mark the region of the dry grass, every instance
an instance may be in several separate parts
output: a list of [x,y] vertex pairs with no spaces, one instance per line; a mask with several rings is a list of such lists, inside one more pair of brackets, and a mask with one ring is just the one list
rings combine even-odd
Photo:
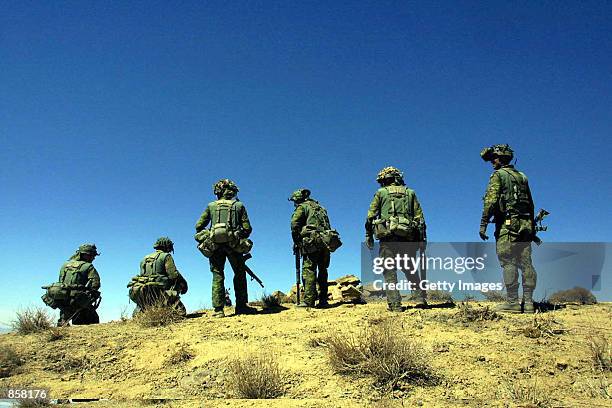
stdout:
[[25,309],[16,313],[16,319],[12,322],[12,326],[15,331],[20,334],[28,334],[41,332],[53,327],[53,320],[46,310],[39,307],[31,308]]
[[607,372],[612,371],[612,347],[605,335],[599,334],[591,334],[588,338],[588,345],[593,365],[596,371]]
[[494,302],[503,302],[507,301],[507,297],[504,291],[488,291],[486,292],[482,292],[483,295],[487,301]]
[[473,307],[469,301],[459,303],[458,310],[453,317],[453,318],[463,323],[468,323],[486,321],[496,321],[501,319],[501,316],[490,308],[489,306],[481,307]]
[[68,333],[65,327],[61,326],[63,327],[52,327],[48,329],[46,333],[46,337],[47,341],[51,342],[61,340],[67,337]]
[[188,361],[194,358],[195,356],[194,352],[185,344],[180,344],[169,356],[165,362],[169,365],[177,365]]
[[18,408],[37,408],[48,407],[52,406],[50,401],[47,399],[19,399],[21,400],[17,400],[16,404],[14,406]]
[[280,396],[284,393],[284,375],[280,368],[279,364],[272,354],[252,354],[231,360],[228,365],[229,371],[228,384],[231,390],[240,398],[253,399],[265,399],[276,398]]
[[556,321],[553,316],[543,316],[535,315],[530,325],[521,328],[520,330],[527,338],[533,338],[552,337],[566,333],[569,329],[564,328],[562,324]]
[[375,388],[387,390],[395,389],[401,384],[429,385],[438,383],[438,378],[433,372],[429,364],[427,356],[422,346],[412,341],[403,333],[403,329],[400,324],[390,320],[386,320],[375,325],[371,325],[354,335],[338,332],[333,333],[323,340],[328,350],[329,362],[335,371],[342,374],[365,375],[373,377]]
[[507,381],[501,391],[506,395],[501,396],[504,399],[508,399],[518,406],[533,408],[548,408],[553,406],[553,402],[550,396],[550,392],[539,385],[536,377],[532,380],[517,380]]
[[46,359],[43,369],[49,371],[57,373],[63,373],[71,371],[76,371],[85,370],[91,366],[91,362],[87,356],[74,356],[64,352],[52,352],[44,355],[45,361]]
[[596,304],[597,302],[596,298],[590,290],[580,287],[576,287],[566,290],[558,291],[550,296],[549,301],[554,304],[572,303],[587,304]]
[[146,328],[166,326],[175,323],[184,319],[182,312],[178,308],[167,305],[163,302],[157,302],[137,314],[133,319],[133,321],[142,327]]
[[12,347],[5,345],[0,346],[0,378],[5,378],[10,376],[15,373],[16,369],[23,364],[23,360],[20,356]]

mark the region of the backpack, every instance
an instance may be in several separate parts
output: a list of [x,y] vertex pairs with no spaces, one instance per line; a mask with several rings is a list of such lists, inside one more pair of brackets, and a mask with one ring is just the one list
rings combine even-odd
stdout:
[[325,208],[320,205],[317,201],[312,200],[308,200],[300,205],[306,205],[308,209],[306,224],[302,229],[300,234],[301,238],[301,251],[305,254],[313,253],[323,249],[333,252],[342,245],[339,234],[336,230],[331,228],[327,212]]
[[233,240],[234,233],[236,228],[233,224],[234,219],[233,218],[235,211],[234,207],[237,200],[220,199],[215,201],[212,215],[211,230],[211,238],[214,243],[227,243]]
[[385,238],[392,236],[404,238],[410,240],[414,240],[418,239],[418,224],[414,219],[413,207],[414,201],[414,194],[404,186],[387,186],[380,190],[385,198],[379,218],[373,221],[374,233],[377,239]]
[[501,168],[496,172],[500,177],[502,190],[500,199],[499,208],[504,215],[504,227],[509,233],[513,240],[524,241],[530,241],[534,234],[532,221],[533,219],[533,205],[526,175],[523,173],[512,168]]

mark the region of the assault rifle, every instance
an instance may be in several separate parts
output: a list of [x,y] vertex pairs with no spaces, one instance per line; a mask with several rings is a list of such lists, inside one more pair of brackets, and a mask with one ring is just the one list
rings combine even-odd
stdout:
[[537,245],[541,245],[542,241],[539,237],[537,237],[536,233],[542,231],[547,231],[547,226],[542,225],[542,222],[544,218],[550,214],[549,212],[544,209],[541,208],[538,212],[534,219],[535,230],[534,233],[533,240]]
[[243,254],[244,267],[246,272],[251,278],[251,280],[255,280],[263,289],[264,287],[263,283],[261,280],[246,264],[247,260],[252,258],[252,254],[248,253],[244,255]]
[[300,291],[301,269],[301,256],[300,249],[298,245],[294,246],[295,263],[296,285],[296,305],[300,305]]

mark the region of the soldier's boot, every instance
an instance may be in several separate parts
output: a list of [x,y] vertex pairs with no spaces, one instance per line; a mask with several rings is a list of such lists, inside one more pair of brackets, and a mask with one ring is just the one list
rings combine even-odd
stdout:
[[534,309],[533,296],[533,289],[529,288],[524,288],[523,291],[523,301],[524,305],[523,309],[524,313],[534,313],[535,307]]
[[296,305],[297,308],[312,308],[316,306],[313,303],[312,305],[307,303],[303,301]]
[[508,301],[498,305],[495,309],[496,312],[509,313],[521,313],[521,305],[518,300],[518,287],[514,288],[507,288],[507,297]]
[[414,306],[417,308],[426,308],[428,307],[426,291],[421,290],[419,294],[419,299],[416,305]]
[[245,304],[241,304],[236,306],[235,310],[235,314],[237,315],[244,314],[256,314],[258,310]]
[[215,318],[221,318],[225,317],[225,314],[223,308],[215,308],[212,316]]

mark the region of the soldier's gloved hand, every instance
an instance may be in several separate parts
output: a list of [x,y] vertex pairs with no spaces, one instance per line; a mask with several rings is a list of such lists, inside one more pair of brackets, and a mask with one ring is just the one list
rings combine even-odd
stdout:
[[488,240],[489,238],[486,234],[486,225],[481,225],[479,233],[480,238],[484,241]]
[[369,235],[366,235],[365,239],[365,243],[368,249],[372,250],[374,247],[374,241],[373,236]]

